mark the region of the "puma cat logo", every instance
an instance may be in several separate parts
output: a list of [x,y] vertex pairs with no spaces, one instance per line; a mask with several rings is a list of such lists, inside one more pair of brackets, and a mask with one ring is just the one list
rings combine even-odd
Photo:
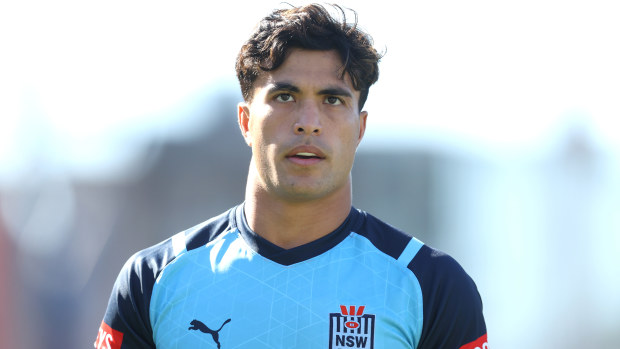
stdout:
[[208,333],[212,335],[213,341],[217,344],[217,348],[220,349],[221,346],[219,340],[219,332],[227,323],[231,321],[231,319],[227,319],[220,327],[218,330],[214,331],[208,328],[205,324],[198,320],[195,319],[190,322],[191,327],[188,328],[188,330],[198,330],[204,333]]

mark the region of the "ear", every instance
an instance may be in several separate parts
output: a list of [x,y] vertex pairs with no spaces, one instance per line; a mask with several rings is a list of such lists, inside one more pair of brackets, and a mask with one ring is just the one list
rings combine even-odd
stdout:
[[365,133],[367,117],[368,116],[368,112],[367,111],[363,111],[360,113],[359,126],[359,135],[357,144],[359,145]]
[[250,117],[250,112],[248,104],[244,102],[238,103],[238,123],[242,134],[248,146],[252,147],[252,140],[250,131],[249,127]]

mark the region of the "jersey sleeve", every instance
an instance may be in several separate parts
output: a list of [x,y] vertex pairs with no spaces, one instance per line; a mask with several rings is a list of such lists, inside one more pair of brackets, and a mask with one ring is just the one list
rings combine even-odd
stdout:
[[150,299],[157,275],[173,257],[171,244],[168,240],[160,244],[137,253],[129,259],[121,270],[115,282],[99,332],[94,344],[95,349],[138,349],[155,348],[150,320]]
[[461,349],[488,348],[486,328],[483,312],[481,298],[473,280],[453,258],[446,254],[424,245],[408,266],[419,280],[423,297],[423,324],[421,337],[417,349]]

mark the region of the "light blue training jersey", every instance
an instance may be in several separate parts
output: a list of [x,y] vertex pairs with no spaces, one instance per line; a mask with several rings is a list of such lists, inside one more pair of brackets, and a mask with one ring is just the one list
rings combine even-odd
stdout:
[[98,341],[112,348],[216,348],[221,349],[244,348],[258,349],[267,348],[377,348],[394,349],[417,348],[460,348],[487,338],[481,301],[473,281],[452,258],[431,248],[364,212],[353,208],[345,221],[336,231],[311,243],[287,250],[270,243],[253,232],[245,221],[242,204],[225,213],[133,256],[124,267],[115,285]]

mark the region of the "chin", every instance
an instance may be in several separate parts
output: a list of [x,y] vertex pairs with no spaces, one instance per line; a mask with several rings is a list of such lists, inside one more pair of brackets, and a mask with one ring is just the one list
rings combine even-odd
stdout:
[[298,185],[289,186],[285,188],[281,188],[281,193],[285,197],[290,201],[300,202],[318,200],[326,198],[334,195],[342,191],[343,186],[325,185],[325,182],[320,184],[310,185]]
[[285,198],[289,201],[298,202],[303,202],[308,201],[317,200],[329,195],[329,194],[322,191],[310,190],[301,190],[297,187],[296,190],[286,190],[281,196]]

